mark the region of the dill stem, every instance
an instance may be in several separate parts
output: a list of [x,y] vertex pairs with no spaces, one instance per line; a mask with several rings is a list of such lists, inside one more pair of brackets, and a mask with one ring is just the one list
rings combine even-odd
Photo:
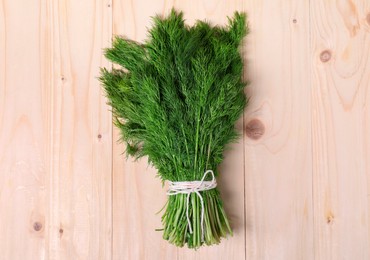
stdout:
[[196,176],[197,160],[198,156],[198,150],[199,136],[200,120],[200,107],[199,105],[197,120],[196,134],[195,141],[196,142],[195,145],[195,153],[194,166],[194,170],[193,177],[195,180]]

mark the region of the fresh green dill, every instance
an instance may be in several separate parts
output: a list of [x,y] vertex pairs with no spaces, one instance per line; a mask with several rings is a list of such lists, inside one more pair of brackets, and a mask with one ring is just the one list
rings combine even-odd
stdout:
[[[105,49],[105,56],[114,63],[120,65],[119,69],[102,69],[100,78],[113,111],[115,125],[120,129],[121,139],[126,145],[126,154],[138,158],[147,156],[149,163],[155,166],[162,181],[187,181],[200,180],[206,170],[213,170],[218,175],[217,166],[222,162],[225,146],[239,137],[234,124],[242,114],[247,101],[244,93],[243,70],[243,61],[239,49],[243,38],[247,33],[246,18],[244,13],[235,12],[233,18],[229,18],[229,26],[211,26],[209,22],[198,21],[192,26],[186,26],[182,12],[173,11],[166,17],[155,16],[153,27],[149,30],[148,39],[142,44],[120,37],[115,37],[111,48]],[[195,193],[191,194],[189,210],[193,225],[194,233],[189,233],[186,217],[186,195],[182,194],[169,197],[166,209],[162,218],[163,228],[163,237],[179,247],[186,245],[191,248],[198,248],[204,244],[209,245],[219,243],[221,238],[232,233],[218,190],[213,189],[208,191],[202,191],[205,211],[204,222],[205,228],[204,241],[201,241],[200,226],[200,215],[201,207],[199,198]]]

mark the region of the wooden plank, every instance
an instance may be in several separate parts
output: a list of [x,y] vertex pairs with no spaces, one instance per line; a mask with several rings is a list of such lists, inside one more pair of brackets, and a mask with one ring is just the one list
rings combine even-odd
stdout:
[[111,195],[112,169],[111,161],[112,153],[112,131],[111,116],[101,86],[97,79],[99,75],[99,67],[110,65],[103,58],[102,48],[109,46],[111,34],[111,25],[112,12],[108,1],[62,1],[49,3],[52,14],[51,32],[52,36],[52,88],[51,99],[52,104],[51,115],[52,119],[51,138],[52,161],[50,179],[50,207],[49,259],[111,259],[112,215],[112,199]]
[[[36,1],[2,0],[0,4],[0,259],[293,259],[370,259],[369,203],[370,105],[370,57],[370,2],[363,0],[310,1],[265,1],[257,0],[207,1],[112,1]],[[248,11],[251,33],[245,42],[246,76],[252,83],[246,91],[251,97],[250,105],[236,127],[245,135],[226,152],[218,182],[235,235],[217,246],[192,250],[170,246],[155,229],[161,227],[160,214],[154,215],[166,202],[165,189],[156,176],[156,170],[147,166],[146,159],[135,162],[125,159],[122,145],[116,143],[119,134],[116,129],[112,132],[111,115],[97,78],[100,66],[111,66],[102,56],[101,48],[109,46],[112,34],[120,34],[138,40],[146,38],[146,27],[150,26],[150,17],[156,13],[166,14],[173,6],[184,11],[188,23],[192,24],[197,19],[206,19],[215,24],[226,24],[226,15],[231,15],[235,9]]]
[[[160,181],[156,176],[156,171],[148,167],[146,157],[136,162],[130,159],[126,160],[123,154],[124,146],[115,143],[113,153],[113,259],[177,259],[177,248],[168,244],[168,242],[162,239],[162,232],[155,231],[156,228],[161,228],[161,214],[155,215],[164,205],[166,201],[166,190],[162,186]],[[125,1],[114,1],[113,26],[113,35],[121,35],[139,41],[145,39],[147,28],[151,23],[150,17],[157,13],[161,13],[169,9],[172,3],[158,0],[154,1]],[[115,128],[113,142],[117,141],[119,137],[117,129]]]
[[312,18],[312,51],[311,55],[312,65],[312,102],[313,113],[312,117],[314,182],[314,204],[315,255],[316,259],[370,259],[369,214],[369,187],[370,182],[369,153],[370,149],[369,137],[370,131],[369,126],[370,110],[369,106],[370,68],[370,5],[369,1],[349,0],[312,2],[310,10]]
[[312,193],[311,138],[311,123],[309,57],[309,1],[272,1],[248,0],[246,8],[249,12],[251,32],[246,44],[247,78],[252,82],[247,92],[251,97],[250,104],[245,115],[245,164],[246,212],[246,253],[247,259],[313,259]]
[[44,66],[44,56],[47,55],[47,50],[41,48],[46,41],[44,27],[38,22],[45,17],[45,7],[39,5],[38,1],[0,1],[0,8],[0,242],[0,254],[2,259],[42,259],[45,255],[45,238],[48,228],[47,211],[48,213],[47,197],[48,153],[48,131],[49,117],[47,112],[50,108],[47,82],[45,78],[47,70]]

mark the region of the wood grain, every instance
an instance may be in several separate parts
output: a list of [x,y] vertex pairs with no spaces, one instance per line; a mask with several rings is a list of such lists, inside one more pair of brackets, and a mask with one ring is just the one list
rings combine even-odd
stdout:
[[253,1],[247,1],[251,31],[246,43],[246,76],[251,83],[247,90],[247,94],[251,96],[250,104],[245,113],[245,185],[246,193],[245,197],[246,205],[246,259],[313,259],[313,212],[312,187],[311,110],[309,62],[309,24],[308,1],[268,1]]
[[109,44],[111,33],[111,11],[105,4],[86,1],[77,4],[70,1],[60,3],[32,1],[26,3],[19,1],[2,1],[0,6],[1,20],[1,63],[0,144],[0,205],[1,241],[0,250],[2,259],[109,259],[111,254],[112,219],[111,176],[112,129],[111,118],[106,102],[96,78],[100,66],[107,62],[103,61],[101,49]]
[[[44,77],[47,72],[42,64],[48,55],[47,51],[41,48],[45,43],[44,32],[39,20],[45,18],[45,10],[38,5],[38,1],[29,1],[24,4],[23,9],[19,9],[20,1],[0,1],[0,8],[0,130],[0,242],[1,259],[41,259],[45,254],[46,235],[48,223],[47,217],[48,209],[48,187],[47,183],[49,154],[47,153],[49,136],[48,131],[50,116],[47,112],[50,108],[50,104],[47,86]],[[21,24],[18,20],[20,16],[24,18]]]
[[[324,259],[355,259],[366,260],[370,258],[370,190],[370,4],[369,0],[293,1],[239,0],[191,1],[159,0],[150,1],[106,0],[102,1],[0,0],[0,259],[210,259]],[[172,7],[183,10],[188,24],[192,24],[198,19],[205,19],[214,24],[225,24],[235,10],[248,12],[250,31],[242,50],[245,60],[245,78],[251,82],[245,92],[251,97],[249,105],[236,127],[244,136],[226,151],[218,183],[235,235],[216,246],[202,248],[196,251],[172,246],[162,239],[161,224],[161,213],[156,215],[166,201],[166,187],[162,187],[155,170],[147,165],[146,158],[135,162],[125,158],[123,146],[117,142],[119,134],[112,124],[110,109],[98,80],[100,66],[112,67],[102,56],[102,48],[109,46],[113,35],[121,35],[139,41],[143,41],[154,14],[167,14]]]
[[112,130],[111,117],[100,85],[96,78],[99,74],[99,66],[110,65],[102,58],[102,48],[110,45],[112,12],[106,1],[63,1],[59,2],[51,2],[52,20],[53,59],[52,76],[52,144],[51,143],[53,158],[51,168],[53,173],[50,177],[51,190],[50,229],[50,258],[71,259],[111,259],[112,235],[112,192],[111,187],[112,179],[111,175],[112,171],[111,163],[112,153]]
[[369,126],[370,48],[370,25],[366,18],[370,11],[370,1],[359,1],[340,0],[320,3],[316,2],[311,5],[312,23],[312,50],[311,55],[312,65],[312,123],[314,183],[314,204],[315,258],[320,259],[370,259],[369,246],[370,242],[369,231],[369,175],[370,171],[369,164],[369,137],[370,131]]

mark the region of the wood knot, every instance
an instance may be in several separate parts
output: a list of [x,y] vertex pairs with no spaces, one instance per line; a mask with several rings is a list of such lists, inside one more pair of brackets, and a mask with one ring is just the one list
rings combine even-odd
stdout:
[[62,235],[64,231],[61,227],[59,230],[59,234]]
[[294,18],[292,21],[294,22],[292,23],[297,23],[297,19]]
[[245,130],[248,137],[254,140],[261,138],[265,131],[265,128],[261,121],[257,119],[252,119],[246,126]]
[[99,138],[97,139],[99,139],[103,138],[102,137],[101,133],[100,135],[99,133],[97,137]]
[[33,229],[36,231],[40,231],[42,228],[42,223],[38,222],[35,222],[33,225]]
[[334,215],[330,212],[329,212],[326,217],[326,221],[328,225],[332,224],[334,220]]
[[366,20],[367,22],[370,26],[370,12],[368,15],[367,13]]
[[328,50],[324,50],[326,51],[322,51],[320,55],[320,60],[325,63],[329,61],[331,59],[331,55],[332,56],[330,51]]

